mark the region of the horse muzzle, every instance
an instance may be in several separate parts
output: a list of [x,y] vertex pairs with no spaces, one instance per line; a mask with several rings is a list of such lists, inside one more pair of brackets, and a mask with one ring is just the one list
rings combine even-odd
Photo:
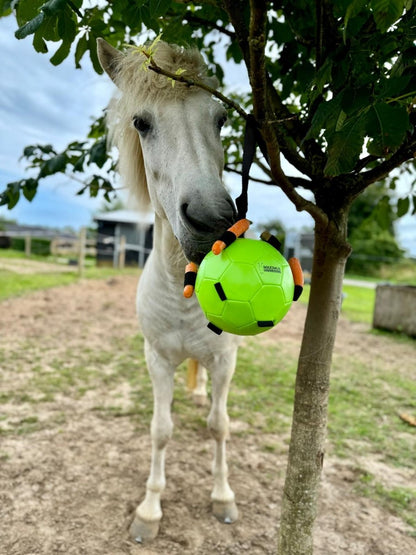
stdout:
[[186,256],[190,260],[199,263],[206,254],[211,248],[213,243],[221,236],[223,232],[231,226],[237,220],[237,212],[234,204],[230,196],[224,191],[226,196],[222,198],[222,202],[217,202],[209,205],[201,199],[194,199],[190,202],[182,202],[180,209],[180,232],[178,236],[179,241]]

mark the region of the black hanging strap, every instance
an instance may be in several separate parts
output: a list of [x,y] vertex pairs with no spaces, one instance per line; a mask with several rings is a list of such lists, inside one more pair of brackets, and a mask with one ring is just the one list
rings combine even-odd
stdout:
[[235,200],[238,212],[238,219],[246,218],[248,207],[248,193],[249,175],[252,163],[253,163],[257,145],[259,145],[263,153],[266,154],[266,146],[260,133],[255,119],[253,115],[249,114],[246,119],[246,123],[244,139],[242,169],[242,191],[240,196]]

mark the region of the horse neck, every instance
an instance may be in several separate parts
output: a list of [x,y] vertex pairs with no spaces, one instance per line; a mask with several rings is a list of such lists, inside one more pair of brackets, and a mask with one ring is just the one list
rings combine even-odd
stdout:
[[159,217],[155,214],[155,220],[153,242],[153,249],[156,257],[155,261],[158,266],[158,270],[168,282],[178,282],[182,288],[185,268],[187,261],[177,240],[173,233],[168,220]]

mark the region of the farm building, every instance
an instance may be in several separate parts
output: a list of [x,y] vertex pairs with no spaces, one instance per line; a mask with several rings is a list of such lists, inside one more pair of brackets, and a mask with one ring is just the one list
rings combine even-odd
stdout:
[[125,254],[125,264],[130,266],[135,265],[142,267],[151,251],[153,242],[153,237],[154,215],[151,213],[141,213],[129,210],[116,210],[116,211],[100,213],[93,218],[97,223],[97,265],[101,266],[110,265],[117,266],[121,249],[124,244]]
[[312,272],[313,255],[314,247],[314,234],[310,233],[288,232],[286,236],[285,245],[285,254],[286,258],[294,257],[298,258],[304,271],[310,273]]

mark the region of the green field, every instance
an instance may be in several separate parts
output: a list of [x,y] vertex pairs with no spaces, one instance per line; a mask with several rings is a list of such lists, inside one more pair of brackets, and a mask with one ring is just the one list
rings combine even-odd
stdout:
[[[62,286],[77,282],[80,279],[77,265],[69,268],[67,264],[57,264],[57,261],[51,257],[31,256],[30,260],[36,262],[50,262],[53,268],[61,266],[63,271],[49,271],[42,273],[19,273],[1,268],[1,261],[3,258],[7,260],[13,259],[17,264],[19,260],[23,261],[27,260],[21,252],[9,250],[0,250],[0,301],[8,298],[22,295],[34,290],[45,289],[52,287]],[[88,259],[84,272],[84,279],[105,279],[119,275],[133,275],[139,272],[137,268],[127,268],[122,270],[110,268],[99,268],[95,266],[95,262]]]

